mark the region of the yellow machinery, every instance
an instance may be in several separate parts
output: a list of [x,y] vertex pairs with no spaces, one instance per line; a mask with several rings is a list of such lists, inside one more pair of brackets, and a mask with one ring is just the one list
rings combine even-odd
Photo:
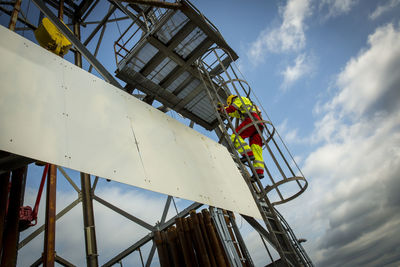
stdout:
[[72,45],[71,43],[58,29],[48,18],[43,18],[42,22],[38,28],[34,32],[36,38],[40,45],[50,51],[60,56],[67,54]]

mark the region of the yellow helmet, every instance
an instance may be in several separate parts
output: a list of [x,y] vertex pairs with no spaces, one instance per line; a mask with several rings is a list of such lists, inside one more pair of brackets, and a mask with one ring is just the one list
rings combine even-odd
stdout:
[[230,95],[227,99],[227,104],[228,106],[231,105],[232,101],[236,96],[237,98],[237,95]]

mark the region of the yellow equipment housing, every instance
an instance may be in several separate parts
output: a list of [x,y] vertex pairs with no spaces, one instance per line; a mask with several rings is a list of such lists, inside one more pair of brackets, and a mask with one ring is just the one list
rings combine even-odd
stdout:
[[60,56],[67,54],[72,45],[71,43],[58,29],[48,18],[43,18],[42,22],[38,28],[34,32],[36,38],[39,44],[46,49]]

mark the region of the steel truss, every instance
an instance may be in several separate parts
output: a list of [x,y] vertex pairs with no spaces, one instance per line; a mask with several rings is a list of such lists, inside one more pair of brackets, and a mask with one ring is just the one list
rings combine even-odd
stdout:
[[[105,200],[95,194],[95,191],[97,184],[98,177],[95,177],[95,180],[89,191],[90,193],[90,198],[94,200],[140,226],[150,231],[149,233],[126,249],[115,256],[103,265],[101,266],[111,266],[119,262],[132,253],[151,241],[156,230],[161,231],[166,229],[174,224],[176,218],[185,217],[188,215],[191,210],[195,210],[204,205],[196,202],[193,203],[173,217],[166,221],[168,211],[173,198],[172,196],[168,196],[165,202],[163,212],[158,223],[154,225],[152,225],[137,217],[117,207]],[[58,220],[80,203],[83,202],[82,191],[85,187],[81,188],[75,183],[62,167],[58,166],[57,168],[77,193],[77,199],[72,202],[66,207],[58,213],[56,214],[55,219]],[[22,248],[45,230],[45,225],[43,224],[18,244],[18,249]],[[153,245],[146,261],[146,266],[150,266],[155,252],[155,245]],[[33,263],[33,266],[39,266],[42,262],[42,257]],[[75,266],[71,264],[67,264],[63,266]],[[56,257],[62,260],[62,258],[56,254]],[[91,244],[95,245],[95,241]]]
[[[76,65],[81,66],[80,54],[90,63],[89,73],[93,68],[108,82],[125,91],[132,93],[133,89],[127,84],[124,88],[96,57],[105,33],[107,23],[130,18],[135,21],[145,30],[147,26],[146,15],[138,5],[153,6],[176,10],[182,8],[182,3],[163,2],[155,0],[111,0],[109,9],[101,20],[93,22],[86,21],[89,15],[95,8],[100,0],[83,0],[78,4],[71,0],[44,0],[31,0],[49,20],[70,40],[74,47]],[[220,115],[217,115],[220,126],[215,129],[221,143],[225,144],[235,158],[259,208],[267,227],[267,230],[253,218],[241,215],[249,224],[278,251],[282,259],[289,265],[298,266],[297,262],[301,262],[308,267],[313,265],[302,247],[298,244],[293,232],[280,214],[276,212],[267,195],[273,189],[279,191],[280,183],[273,183],[272,187],[265,189],[258,178],[255,184],[250,181],[250,175],[245,166],[241,164],[234,147],[226,137],[227,133],[226,127]],[[166,229],[175,223],[176,218],[187,216],[191,210],[199,209],[203,204],[194,202],[166,222],[166,218],[173,196],[168,196],[165,202],[163,212],[158,223],[153,225],[117,207],[96,195],[95,192],[99,177],[95,177],[93,184],[90,184],[90,175],[81,173],[81,187],[75,184],[62,167],[58,166],[58,170],[74,189],[77,194],[77,198],[61,211],[53,216],[56,221],[66,214],[77,205],[82,202],[84,207],[83,212],[84,220],[92,220],[93,213],[92,201],[94,200],[149,231],[149,233],[115,256],[102,266],[111,266],[117,263],[152,240],[155,230],[161,231]],[[85,229],[87,262],[88,266],[97,266],[96,243],[94,221],[84,223]],[[212,88],[207,93],[214,105],[218,99],[222,103],[221,95],[215,87],[215,80],[209,76],[223,71],[224,61],[219,58],[222,69],[214,69],[210,72],[205,70],[204,66],[199,72],[193,74],[202,79],[207,88]],[[18,12],[7,10],[0,2],[0,10],[13,18],[14,27],[17,20],[24,24],[28,29],[34,30],[38,27],[28,21],[25,16],[18,16]],[[73,20],[74,34],[59,19],[48,6],[59,9],[61,1],[63,14]],[[18,249],[22,248],[46,229],[46,225],[41,225],[27,237],[18,243]],[[79,30],[81,25],[98,24],[84,42],[80,41]],[[293,180],[299,184],[300,190],[297,194],[289,198],[282,197],[279,204],[291,200],[303,192],[307,186],[298,183],[305,178],[295,176],[293,171]],[[100,35],[93,55],[86,47],[100,31]],[[54,261],[64,266],[75,266],[66,260],[54,252]],[[154,242],[144,266],[150,266],[156,249]],[[110,19],[117,9],[121,11],[127,16],[115,19]],[[131,9],[140,10],[137,15],[128,10],[121,2],[128,2]],[[184,106],[188,100],[175,106],[178,113]],[[38,260],[31,265],[38,266],[43,262],[43,258],[38,255]],[[148,95],[143,100],[151,104],[155,98]],[[32,162],[32,160],[24,158],[20,160],[23,165]],[[273,133],[269,132],[271,138],[264,139],[266,147],[272,139]],[[156,40],[149,40],[162,49],[166,49]],[[201,90],[199,86],[190,97],[194,98]],[[301,255],[295,253],[287,254],[288,250],[293,251],[302,250]],[[186,66],[187,62],[180,62],[179,58],[175,58],[181,65]],[[234,54],[233,62],[237,57],[233,50],[226,53]],[[209,32],[213,38],[218,39],[214,32]],[[228,121],[229,127],[234,128],[232,121]],[[211,43],[207,42],[204,46],[206,50]],[[1,176],[7,176],[7,172],[0,172]],[[199,18],[191,16],[191,19],[199,21]],[[254,172],[252,165],[248,164],[249,169]],[[279,233],[290,232],[289,236]],[[193,58],[189,62],[193,64]],[[194,125],[192,120],[190,127]],[[164,111],[169,110],[164,107]],[[234,231],[238,231],[237,226]]]

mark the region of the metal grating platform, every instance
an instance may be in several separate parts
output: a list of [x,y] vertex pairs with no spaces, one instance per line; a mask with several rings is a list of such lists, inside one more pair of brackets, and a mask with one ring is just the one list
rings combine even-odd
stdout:
[[[128,41],[123,42],[121,37],[116,43],[119,48],[116,52],[117,67],[116,76],[127,83],[131,90],[137,89],[160,102],[167,107],[174,110],[209,130],[215,128],[218,123],[212,106],[208,98],[199,73],[194,64],[209,48],[216,45],[224,48],[230,53],[233,60],[237,60],[237,55],[226,43],[214,25],[210,22],[188,2],[182,1],[177,9],[157,8],[153,7],[142,10],[147,13],[147,27],[137,23],[137,28],[132,35],[127,34]],[[129,47],[128,40],[135,40],[134,44]],[[223,98],[227,97],[225,92],[221,92]],[[231,60],[225,63],[230,64]]]

